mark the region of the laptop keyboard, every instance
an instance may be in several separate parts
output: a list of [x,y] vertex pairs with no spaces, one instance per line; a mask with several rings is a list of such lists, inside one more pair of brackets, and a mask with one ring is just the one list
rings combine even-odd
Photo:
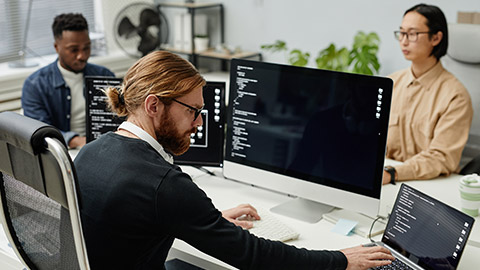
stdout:
[[389,264],[390,265],[380,266],[372,269],[379,270],[384,270],[388,269],[397,270],[413,270],[413,268],[412,268],[403,262],[397,259],[391,262],[393,263]]

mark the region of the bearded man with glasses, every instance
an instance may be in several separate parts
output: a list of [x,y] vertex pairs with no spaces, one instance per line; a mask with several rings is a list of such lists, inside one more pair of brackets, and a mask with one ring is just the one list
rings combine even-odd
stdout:
[[[201,113],[204,102],[202,94],[205,81],[192,64],[179,56],[165,51],[155,51],[138,60],[127,72],[121,88],[110,88],[106,90],[109,106],[117,115],[128,117],[115,132],[108,132],[82,148],[75,160],[82,206],[81,213],[82,223],[91,269],[164,269],[165,261],[175,238],[181,239],[194,247],[239,269],[366,269],[389,264],[394,258],[387,249],[380,247],[369,247],[359,246],[336,251],[300,249],[277,241],[271,241],[257,237],[245,230],[253,226],[251,221],[235,219],[245,215],[260,219],[255,207],[245,204],[221,212],[215,208],[210,198],[172,160],[168,152],[180,155],[189,148],[190,134],[203,124]],[[166,263],[168,269],[173,265]]]
[[449,72],[443,68],[440,58],[446,54],[448,46],[448,31],[446,18],[441,10],[435,6],[423,4],[419,4],[407,10],[404,14],[400,29],[394,32],[394,36],[399,42],[404,58],[412,62],[410,67],[390,75],[394,82],[394,86],[387,143],[387,158],[404,162],[403,164],[385,168],[383,180],[384,184],[392,183],[396,181],[420,179],[431,179],[440,176],[458,172],[461,155],[467,141],[473,114],[471,99],[465,87]]

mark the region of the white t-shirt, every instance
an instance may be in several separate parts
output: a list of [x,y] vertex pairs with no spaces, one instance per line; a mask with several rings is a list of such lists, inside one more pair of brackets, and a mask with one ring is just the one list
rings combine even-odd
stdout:
[[61,66],[58,60],[57,64],[60,71],[67,85],[70,89],[70,95],[66,98],[71,99],[71,113],[66,117],[70,117],[70,130],[77,133],[81,136],[85,136],[86,131],[85,130],[85,100],[83,92],[84,82],[83,73],[75,73],[67,70]]

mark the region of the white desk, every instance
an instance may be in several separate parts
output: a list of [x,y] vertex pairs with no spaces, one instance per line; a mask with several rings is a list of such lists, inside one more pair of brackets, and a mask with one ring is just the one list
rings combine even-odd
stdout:
[[[212,200],[216,207],[221,210],[230,208],[242,203],[249,203],[255,206],[267,209],[292,199],[288,196],[219,177],[211,176],[191,167],[183,167],[184,171],[190,174],[198,186],[203,189]],[[335,224],[322,220],[314,225],[286,217],[274,214],[280,219],[301,233],[298,240],[288,242],[288,244],[311,249],[339,249],[367,243],[367,239],[356,235],[344,236],[330,232]],[[454,207],[459,208],[460,202],[458,190],[458,175],[454,175],[447,178],[440,178],[436,180],[420,181],[409,181],[408,184]],[[232,269],[234,268],[214,258],[199,251],[182,241],[176,240],[169,254],[170,258],[176,257],[207,269]],[[478,216],[458,269],[476,269],[480,260],[478,256],[480,252],[480,219]],[[400,185],[385,185],[382,190],[381,209],[391,208],[396,197]],[[15,258],[8,254],[0,248],[0,269],[23,269],[21,263]],[[0,230],[0,240],[2,240],[3,230]],[[219,170],[215,169],[216,174],[222,175]]]
[[[228,209],[242,203],[249,203],[255,206],[267,209],[292,199],[285,195],[218,177],[207,175],[198,176],[198,172],[185,168],[185,172],[196,174],[195,183],[206,192],[218,209]],[[287,242],[289,244],[310,249],[339,249],[368,243],[368,239],[356,235],[344,236],[331,232],[335,224],[322,220],[315,224],[310,224],[283,216],[274,214],[288,225],[300,232],[300,236],[298,240]],[[419,181],[409,181],[408,184],[458,209],[460,202],[458,188],[458,179],[462,176],[454,175],[447,178],[441,178],[437,180]],[[207,269],[232,269],[234,268],[214,258],[199,251],[182,241],[176,240],[170,252],[170,257],[177,257],[181,259]],[[476,269],[480,260],[478,256],[480,252],[480,219],[478,216],[458,269]],[[383,186],[381,208],[391,208],[401,184]],[[375,237],[379,240],[380,236]]]

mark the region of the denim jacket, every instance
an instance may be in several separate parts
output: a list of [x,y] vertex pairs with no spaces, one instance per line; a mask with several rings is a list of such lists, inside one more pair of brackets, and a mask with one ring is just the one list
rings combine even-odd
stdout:
[[[24,115],[54,126],[60,130],[67,144],[74,137],[79,135],[70,130],[71,96],[70,89],[66,84],[63,77],[60,72],[57,65],[57,60],[33,73],[26,79],[23,86],[21,99]],[[106,68],[98,65],[87,63],[83,72],[85,76],[115,76],[112,72]]]

